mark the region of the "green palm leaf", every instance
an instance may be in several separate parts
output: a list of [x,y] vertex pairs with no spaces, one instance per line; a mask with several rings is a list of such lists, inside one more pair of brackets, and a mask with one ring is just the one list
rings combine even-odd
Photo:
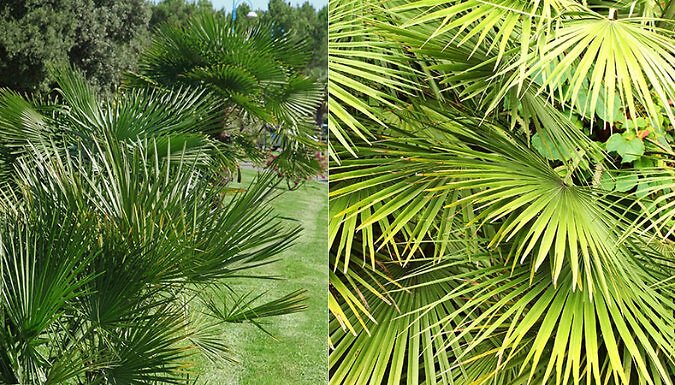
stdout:
[[269,127],[292,144],[293,150],[300,148],[307,152],[319,147],[314,138],[314,117],[324,95],[323,87],[313,78],[305,75],[302,71],[311,58],[305,43],[288,33],[281,34],[269,23],[261,22],[246,31],[232,26],[221,14],[200,14],[184,26],[167,25],[159,30],[148,49],[140,56],[139,73],[126,74],[126,85],[131,88],[169,89],[189,88],[201,93],[202,100],[218,104],[222,111],[218,131],[224,131],[231,137],[236,137],[249,142],[249,147],[254,148],[252,141]]
[[[232,278],[262,278],[257,268],[273,262],[298,236],[300,229],[283,225],[269,204],[279,179],[270,173],[261,175],[245,190],[233,195],[220,178],[232,155],[229,147],[211,136],[219,123],[221,109],[202,91],[130,90],[111,99],[100,99],[79,76],[66,71],[59,74],[61,99],[38,106],[6,92],[3,102],[16,108],[5,109],[0,123],[10,127],[15,137],[0,144],[1,149],[11,148],[9,161],[11,180],[0,196],[0,383],[183,383],[197,374],[194,362],[200,353],[221,359],[233,358],[225,345],[209,339],[209,334],[196,332],[191,322],[196,303],[187,301],[195,292]],[[298,292],[257,306],[240,306],[233,314],[239,319],[254,320],[303,310],[304,297]],[[225,321],[212,316],[209,324],[222,326]],[[28,113],[36,119],[20,119]]]
[[[338,122],[350,120],[362,125],[340,131],[335,149],[338,160],[331,168],[331,305],[331,371],[334,384],[583,384],[670,384],[673,367],[673,267],[672,143],[673,55],[672,33],[658,17],[672,14],[672,3],[628,2],[420,0],[365,7],[341,29],[340,41],[366,41],[365,47],[386,49],[393,61],[401,51],[406,57],[393,63],[364,56],[341,62],[339,52],[332,51],[331,71],[346,73],[359,81],[360,90],[331,98]],[[414,79],[412,89],[398,87],[392,79]],[[345,12],[356,2],[332,2]],[[387,280],[372,279],[383,273]]]

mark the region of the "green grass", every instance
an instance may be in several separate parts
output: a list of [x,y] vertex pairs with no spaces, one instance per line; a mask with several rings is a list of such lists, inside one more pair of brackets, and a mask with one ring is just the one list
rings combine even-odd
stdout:
[[[328,265],[327,246],[328,193],[327,184],[313,181],[308,182],[296,191],[286,191],[275,200],[274,206],[279,216],[284,218],[292,225],[300,224],[304,231],[293,246],[280,255],[280,261],[259,269],[264,273],[283,277],[283,280],[242,280],[235,283],[234,287],[239,293],[269,291],[270,295],[283,295],[302,288],[307,289],[308,309],[304,312],[266,319],[264,326],[275,338],[269,336],[251,324],[224,326],[223,337],[239,362],[216,367],[211,364],[204,364],[205,369],[200,381],[214,385],[319,385],[328,383],[327,310]],[[242,184],[247,185],[255,175],[254,170],[242,170]],[[279,188],[286,190],[283,182]]]

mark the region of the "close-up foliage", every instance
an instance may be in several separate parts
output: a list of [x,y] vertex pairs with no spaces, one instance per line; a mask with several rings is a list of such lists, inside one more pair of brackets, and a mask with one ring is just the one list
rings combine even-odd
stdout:
[[330,381],[332,385],[391,384],[673,384],[675,369],[675,151],[675,42],[673,1],[463,0],[425,0],[374,2],[358,0],[334,0],[329,8],[329,125],[331,136],[330,215]]

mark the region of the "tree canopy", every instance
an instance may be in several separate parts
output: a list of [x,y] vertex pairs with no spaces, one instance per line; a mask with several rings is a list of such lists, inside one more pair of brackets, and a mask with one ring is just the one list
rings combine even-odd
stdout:
[[6,87],[22,92],[47,92],[55,80],[49,75],[48,66],[69,63],[83,71],[89,80],[100,88],[109,89],[119,82],[121,73],[134,67],[135,58],[146,39],[151,11],[151,5],[146,0],[57,0],[48,2],[37,0],[17,1],[13,0],[0,4],[0,87]]
[[[219,13],[226,16],[223,10],[215,10],[210,1],[164,0],[156,2],[145,0],[56,0],[47,2],[38,0],[11,0],[0,3],[0,87],[10,88],[16,91],[44,93],[49,92],[55,79],[49,75],[48,67],[67,63],[83,72],[89,81],[101,90],[111,90],[118,86],[123,73],[137,68],[137,56],[149,42],[151,34],[162,24],[182,24],[201,13]],[[281,1],[271,0],[268,11],[256,11],[261,16],[255,20],[239,19],[239,23],[266,22],[277,23],[280,30],[296,32],[301,39],[307,41],[312,53],[312,60],[307,63],[307,71],[320,78],[325,76],[327,63],[325,58],[327,53],[327,6],[317,12],[308,2],[299,7],[293,7]],[[248,7],[245,3],[239,6],[244,16]]]

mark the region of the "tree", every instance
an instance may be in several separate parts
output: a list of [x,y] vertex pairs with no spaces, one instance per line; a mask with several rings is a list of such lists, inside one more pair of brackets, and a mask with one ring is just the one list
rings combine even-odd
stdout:
[[163,0],[151,5],[151,17],[149,21],[149,30],[153,31],[161,25],[166,24],[179,25],[185,23],[192,17],[203,12],[214,12],[212,3],[207,0],[200,0],[197,2],[191,2],[184,0]]
[[299,229],[286,226],[273,213],[268,201],[274,189],[273,176],[261,176],[244,192],[233,195],[219,180],[219,172],[227,158],[223,145],[208,135],[220,126],[219,106],[201,92],[187,91],[170,92],[135,90],[116,95],[113,99],[100,99],[79,74],[64,70],[54,75],[59,84],[60,103],[32,103],[9,89],[0,92],[0,127],[5,134],[0,140],[3,177],[0,195],[0,382],[7,384],[57,383],[61,384],[186,383],[195,379],[194,358],[204,356],[215,361],[233,358],[221,338],[223,323],[258,322],[262,318],[299,311],[304,308],[302,292],[290,293],[271,300],[225,288],[233,277],[254,276],[258,267],[272,262],[297,237]]
[[147,23],[150,16],[148,4],[143,0],[126,0],[122,1],[90,0],[84,1],[62,0],[48,2],[31,0],[3,2],[0,8],[0,71],[3,75],[0,81],[0,87],[8,87],[20,92],[48,92],[54,80],[47,75],[49,66],[70,63],[84,72],[89,80],[101,89],[110,90],[118,83],[122,72],[134,68],[135,58],[147,37]]
[[675,55],[674,31],[659,27],[674,2],[527,1],[425,1],[375,3],[356,0],[330,1],[329,122],[334,147],[331,171],[331,357],[331,384],[671,384],[675,367],[674,292],[672,287],[675,223],[674,196]]
[[271,128],[282,138],[284,151],[278,162],[287,159],[286,165],[295,164],[291,171],[287,166],[284,170],[295,177],[313,175],[317,172],[312,150],[319,146],[315,139],[314,114],[319,105],[322,95],[321,85],[313,78],[302,73],[310,58],[307,44],[288,34],[278,35],[273,31],[273,26],[264,22],[258,23],[248,30],[237,24],[233,29],[231,22],[221,14],[205,13],[194,18],[185,26],[166,26],[158,31],[149,48],[140,56],[139,73],[127,75],[127,86],[166,89],[185,87],[207,91],[216,97],[222,108],[222,139],[245,150],[241,155],[255,161],[263,158],[254,145],[258,137],[266,134],[265,130]]
[[326,73],[320,78],[325,78],[327,75],[328,59],[328,7],[326,5],[317,11],[317,19],[318,23],[314,25],[312,35],[315,42],[314,46],[315,48],[313,59],[312,61],[314,68],[326,70]]
[[317,10],[308,2],[304,2],[300,7],[293,7],[288,3],[282,0],[270,0],[268,6],[268,11],[262,14],[261,18],[266,21],[271,21],[276,31],[281,34],[287,33],[291,33],[297,36],[297,38],[303,41],[307,41],[312,50],[312,56],[307,69],[318,78],[325,79],[327,67],[327,47],[328,39],[327,35],[328,21],[328,8],[326,7]]

